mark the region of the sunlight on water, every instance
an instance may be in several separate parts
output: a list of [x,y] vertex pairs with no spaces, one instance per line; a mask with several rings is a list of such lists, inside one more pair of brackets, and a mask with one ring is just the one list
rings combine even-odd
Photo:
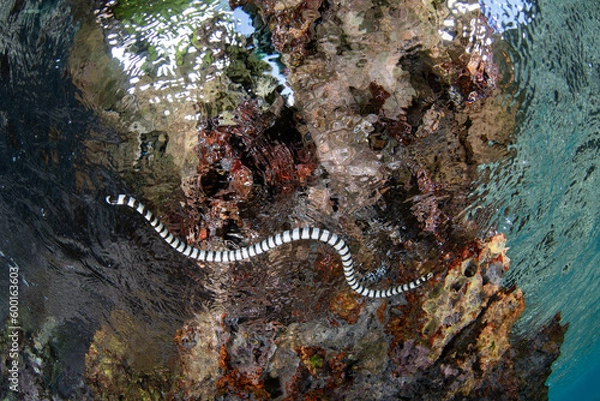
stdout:
[[[217,90],[219,84],[211,83],[236,66],[237,61],[230,52],[231,48],[246,48],[247,37],[254,32],[249,16],[239,7],[232,11],[226,1],[189,0],[177,4],[178,10],[164,5],[154,7],[141,5],[121,5],[113,0],[101,9],[96,10],[97,20],[104,30],[104,34],[113,58],[118,60],[129,81],[128,94],[134,96],[142,91],[153,90],[157,93],[151,103],[157,104],[162,103],[163,110],[157,110],[168,115],[178,107],[172,103],[184,102],[213,101],[211,94]],[[279,54],[266,52],[261,57],[270,65],[271,71],[264,71],[268,76],[276,78],[280,85],[286,86],[286,81],[280,69]],[[293,105],[293,92],[287,87],[283,93]],[[197,116],[189,114],[184,118],[195,120]]]
[[533,1],[529,0],[480,0],[483,12],[486,16],[491,24],[498,32],[502,32],[513,29],[517,29],[531,23],[535,17]]
[[[235,30],[236,23],[228,7],[218,2],[191,1],[183,10],[173,10],[169,8],[152,13],[134,10],[129,14],[118,13],[119,7],[117,2],[108,3],[105,10],[98,10],[98,18],[106,32],[106,36],[112,55],[121,62],[124,71],[130,76],[133,83],[138,82],[140,77],[151,74],[157,77],[173,77],[187,73],[188,80],[192,83],[204,80],[195,70],[199,70],[202,66],[210,63],[221,50],[219,45],[243,45]],[[226,59],[213,64],[216,73],[222,72]],[[206,30],[209,34],[205,37],[199,36],[197,29]],[[115,12],[120,21],[116,22],[110,9],[116,6]],[[187,56],[191,56],[189,61],[183,59]],[[192,70],[186,72],[186,67]],[[188,65],[184,67],[184,60]]]
[[[164,113],[174,112],[172,103],[185,102],[196,102],[204,98],[203,89],[204,84],[222,75],[231,62],[225,50],[230,46],[243,47],[245,41],[243,35],[236,30],[237,22],[228,6],[222,2],[211,2],[194,0],[179,5],[180,10],[173,10],[165,5],[146,11],[141,6],[131,7],[120,6],[115,2],[108,3],[106,7],[97,11],[97,18],[102,27],[113,57],[119,61],[125,74],[129,77],[129,87],[126,91],[131,95],[135,95],[142,91],[154,90],[153,104],[163,103]],[[195,119],[196,115],[189,115],[188,118]]]

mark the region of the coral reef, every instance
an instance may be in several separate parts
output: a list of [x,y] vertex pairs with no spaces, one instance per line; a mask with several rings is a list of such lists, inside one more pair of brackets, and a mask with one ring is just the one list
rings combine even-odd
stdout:
[[[381,288],[434,272],[435,277],[421,288],[391,300],[364,300],[343,285],[341,263],[332,252],[317,244],[286,245],[250,263],[198,264],[208,275],[206,286],[215,298],[174,334],[176,363],[153,362],[140,367],[127,342],[129,332],[144,331],[140,322],[115,333],[106,328],[99,329],[86,359],[88,383],[103,398],[117,397],[122,385],[131,397],[154,397],[160,393],[171,399],[356,399],[389,400],[525,399],[534,393],[543,400],[544,381],[560,347],[564,331],[557,319],[528,339],[511,338],[510,330],[525,306],[521,290],[502,288],[501,280],[509,264],[503,235],[488,233],[464,217],[470,191],[483,165],[506,158],[515,120],[514,109],[503,99],[502,84],[511,79],[494,64],[494,45],[502,39],[493,36],[475,1],[453,2],[420,1],[235,0],[230,5],[246,9],[280,55],[294,99],[293,106],[252,47],[253,38],[238,35],[212,18],[197,25],[189,34],[190,54],[178,52],[173,69],[146,68],[141,74],[112,80],[111,96],[102,96],[101,83],[114,68],[98,38],[125,35],[126,20],[134,10],[115,10],[110,4],[98,13],[102,27],[92,24],[79,31],[69,68],[83,100],[116,134],[110,141],[100,132],[90,132],[88,158],[119,171],[132,192],[140,195],[170,229],[191,244],[206,248],[239,247],[254,239],[297,226],[327,227],[345,236],[363,280]],[[198,80],[184,89],[181,83],[190,73]],[[94,177],[80,177],[81,185],[90,185]],[[211,22],[219,33],[209,41]],[[526,374],[523,366],[535,360]]]
[[545,399],[544,379],[549,373],[550,365],[558,355],[566,327],[561,327],[558,316],[545,328],[528,338],[512,338],[509,331],[524,308],[523,294],[517,289],[505,289],[500,285],[503,274],[509,266],[503,235],[495,235],[484,242],[476,240],[451,257],[440,257],[439,263],[446,267],[447,274],[429,286],[396,300],[368,301],[349,291],[339,291],[329,299],[329,312],[299,317],[289,324],[274,320],[268,315],[241,319],[216,310],[199,312],[178,331],[174,338],[178,351],[176,366],[168,372],[157,368],[156,361],[143,361],[156,355],[144,351],[144,341],[130,341],[133,335],[130,317],[118,317],[117,332],[106,328],[97,333],[86,358],[87,380],[97,392],[107,399],[119,394],[156,399],[159,392],[171,399],[255,399],[259,400],[336,399],[356,398],[378,400],[405,398],[418,400]]

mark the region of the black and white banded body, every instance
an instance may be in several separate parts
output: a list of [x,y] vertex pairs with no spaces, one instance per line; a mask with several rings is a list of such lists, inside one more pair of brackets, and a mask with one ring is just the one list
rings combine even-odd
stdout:
[[163,224],[141,203],[134,198],[123,194],[116,196],[106,196],[106,202],[112,205],[125,205],[133,209],[143,216],[164,240],[177,251],[185,256],[199,261],[228,263],[247,260],[285,244],[301,240],[313,240],[322,242],[334,248],[341,258],[346,281],[352,290],[363,296],[374,298],[390,297],[416,288],[432,277],[432,272],[413,281],[384,290],[367,288],[357,280],[354,268],[354,263],[349,249],[345,241],[337,235],[327,230],[313,227],[296,228],[292,230],[287,230],[272,236],[260,242],[237,250],[221,251],[209,251],[190,246],[171,234]]

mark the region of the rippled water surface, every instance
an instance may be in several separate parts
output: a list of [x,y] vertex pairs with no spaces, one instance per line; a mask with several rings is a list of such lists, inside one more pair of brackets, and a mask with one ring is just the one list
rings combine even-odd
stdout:
[[[0,137],[0,263],[3,273],[0,279],[2,302],[0,317],[4,323],[7,313],[8,266],[19,268],[19,323],[24,333],[56,332],[51,346],[59,365],[54,373],[52,391],[63,396],[82,384],[84,356],[95,331],[103,324],[116,322],[114,311],[122,311],[147,327],[149,333],[165,332],[172,327],[180,325],[194,303],[207,295],[188,274],[201,281],[202,276],[191,263],[181,259],[172,260],[172,253],[135,221],[124,216],[117,217],[102,201],[107,191],[119,186],[119,177],[86,159],[82,144],[91,129],[103,132],[104,128],[75,98],[75,90],[65,74],[65,67],[77,28],[65,1],[16,2],[13,9],[10,1],[0,3],[1,34]],[[147,338],[146,345],[162,351],[157,354],[166,361],[174,347],[171,337]]]
[[[66,373],[57,373],[54,383],[56,393],[65,394],[82,383],[83,357],[96,330],[104,324],[115,324],[123,312],[154,333],[168,333],[170,328],[179,327],[192,310],[209,303],[212,293],[201,284],[206,278],[192,263],[174,255],[134,214],[118,213],[102,202],[107,192],[118,192],[124,184],[114,171],[88,159],[83,144],[91,131],[102,133],[105,138],[116,138],[79,102],[65,69],[77,28],[66,1],[55,0],[42,3],[24,1],[0,3],[0,81],[0,267],[19,266],[21,285],[20,301],[24,331],[61,329],[56,351]],[[511,160],[490,167],[491,181],[475,191],[482,196],[476,205],[494,210],[489,223],[507,234],[512,267],[506,284],[515,283],[526,291],[527,308],[518,326],[521,333],[531,330],[561,311],[563,321],[570,324],[561,355],[548,382],[551,400],[597,400],[600,390],[597,381],[600,350],[600,200],[598,163],[600,152],[600,9],[596,0],[544,0],[529,2],[484,0],[485,8],[511,46],[509,54],[515,68],[512,95],[521,105]],[[171,337],[157,335],[139,346],[163,349],[165,364],[173,347]],[[140,78],[147,65],[122,49],[113,51],[128,62],[134,78]],[[185,60],[172,59],[172,64],[155,66],[165,76]],[[4,300],[0,308],[0,319],[4,321],[8,311]],[[8,288],[8,277],[2,274],[0,286]],[[471,214],[484,222],[491,217]],[[132,80],[131,87],[139,89],[139,81]],[[191,73],[190,82],[201,78]]]
[[[561,311],[563,321],[570,324],[559,358],[548,381],[551,400],[587,399],[596,401],[600,395],[600,386],[597,381],[600,355],[600,200],[598,163],[600,154],[600,11],[597,1],[546,1],[532,2],[511,2],[514,6],[500,5],[501,1],[490,1],[489,10],[502,18],[509,17],[503,36],[513,45],[511,57],[515,65],[515,81],[514,96],[522,102],[513,150],[516,156],[506,164],[493,169],[494,177],[489,187],[480,189],[486,205],[492,205],[497,209],[491,223],[507,234],[512,262],[507,284],[515,283],[525,290],[528,305],[519,325],[520,331],[527,331]],[[530,10],[523,14],[518,9]]]

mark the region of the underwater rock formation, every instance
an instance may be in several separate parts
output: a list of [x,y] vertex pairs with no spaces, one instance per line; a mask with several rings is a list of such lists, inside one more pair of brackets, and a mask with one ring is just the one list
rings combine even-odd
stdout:
[[169,388],[173,379],[177,366],[169,366],[168,361],[160,360],[164,353],[160,352],[163,339],[157,338],[157,333],[149,330],[145,324],[121,311],[113,311],[110,318],[110,322],[95,333],[92,343],[85,357],[85,373],[86,381],[99,399],[112,399],[113,395],[117,394],[124,399],[161,399],[163,388]]
[[[523,293],[517,289],[503,289],[500,284],[503,274],[509,266],[503,235],[497,235],[484,242],[475,242],[465,247],[460,258],[445,263],[448,270],[446,276],[433,285],[406,296],[406,300],[372,302],[357,298],[353,293],[340,292],[331,302],[331,314],[326,318],[284,325],[266,321],[239,322],[223,314],[220,329],[216,331],[220,348],[220,377],[212,379],[211,385],[221,394],[227,394],[230,399],[244,399],[249,396],[259,399],[347,399],[351,398],[377,400],[398,399],[437,400],[470,399],[524,399],[533,394],[540,400],[546,392],[542,378],[549,373],[549,366],[556,357],[565,332],[556,319],[529,339],[510,338],[510,329],[524,308]],[[197,342],[184,352],[183,369],[186,373],[186,396],[193,399],[198,396],[192,384],[199,377],[206,377],[207,365],[195,363],[188,355],[196,355],[207,346]],[[198,321],[189,323],[200,333],[207,328]],[[527,374],[539,379],[526,381],[523,366],[527,366]],[[531,344],[535,357],[527,351],[527,344]]]
[[[281,52],[289,70],[288,81],[294,90],[295,106],[300,112],[315,144],[319,161],[331,176],[343,208],[351,213],[357,205],[376,202],[380,192],[393,176],[400,183],[419,174],[431,177],[438,190],[434,198],[445,197],[455,200],[475,177],[474,166],[506,156],[507,137],[515,118],[506,106],[485,99],[494,94],[501,77],[492,59],[491,31],[475,2],[460,3],[465,10],[448,9],[442,2],[409,1],[400,3],[366,1],[347,2],[310,1],[306,2],[238,1],[232,4],[256,7],[273,34],[273,46]],[[433,190],[419,186],[420,198],[414,198],[415,213],[427,231],[436,231],[452,213],[438,210],[440,200],[432,201]],[[486,124],[479,121],[494,116],[494,121]]]
[[[213,72],[178,101],[178,79],[168,81],[155,72],[140,77],[117,98],[94,96],[86,91],[97,86],[111,66],[92,68],[109,59],[95,53],[99,34],[123,33],[121,14],[108,6],[102,13],[103,28],[91,26],[82,32],[71,59],[71,73],[85,104],[89,104],[116,133],[112,143],[98,133],[90,133],[89,157],[121,172],[124,182],[188,243],[205,248],[242,246],[251,241],[290,227],[311,225],[327,227],[345,236],[363,280],[382,287],[433,272],[434,278],[416,291],[388,300],[363,300],[344,285],[340,260],[327,248],[307,243],[284,246],[250,263],[217,264],[197,263],[210,276],[206,286],[215,298],[173,335],[177,351],[172,371],[139,369],[145,360],[105,327],[97,332],[86,359],[88,383],[104,399],[114,398],[128,385],[126,394],[175,399],[361,399],[384,400],[526,399],[533,394],[546,394],[544,383],[565,331],[556,320],[529,339],[512,338],[509,332],[525,306],[521,290],[502,288],[502,276],[509,266],[504,236],[486,231],[464,217],[472,187],[482,165],[506,158],[515,118],[514,111],[503,99],[502,84],[511,78],[493,58],[496,42],[475,1],[455,2],[396,1],[305,1],[239,0],[230,3],[251,12],[257,26],[269,33],[272,46],[280,52],[294,96],[293,106],[284,100],[279,86],[264,73],[268,68],[252,51],[252,40],[223,29],[213,50],[202,38],[210,23],[196,27],[190,43],[205,56],[201,62],[182,54],[174,75],[189,73],[197,62]],[[126,338],[145,331],[144,324],[132,323]]]
[[216,311],[200,312],[179,330],[174,339],[178,350],[177,367],[167,373],[148,359],[153,353],[144,352],[143,328],[136,334],[129,318],[120,318],[116,330],[126,330],[128,339],[141,337],[127,346],[106,328],[96,334],[86,360],[88,382],[105,400],[120,394],[157,399],[167,393],[167,399],[240,399],[277,400],[320,399],[339,400],[352,398],[373,400],[406,399],[425,400],[546,399],[547,391],[544,382],[559,351],[566,328],[560,326],[558,315],[547,327],[527,338],[512,338],[509,332],[524,308],[523,294],[517,289],[505,289],[499,284],[509,264],[503,235],[496,235],[484,242],[474,242],[466,246],[455,260],[440,261],[447,269],[447,275],[400,299],[369,301],[347,290],[338,291],[330,301],[330,312],[320,317],[305,316],[287,324],[265,318],[242,319]]

